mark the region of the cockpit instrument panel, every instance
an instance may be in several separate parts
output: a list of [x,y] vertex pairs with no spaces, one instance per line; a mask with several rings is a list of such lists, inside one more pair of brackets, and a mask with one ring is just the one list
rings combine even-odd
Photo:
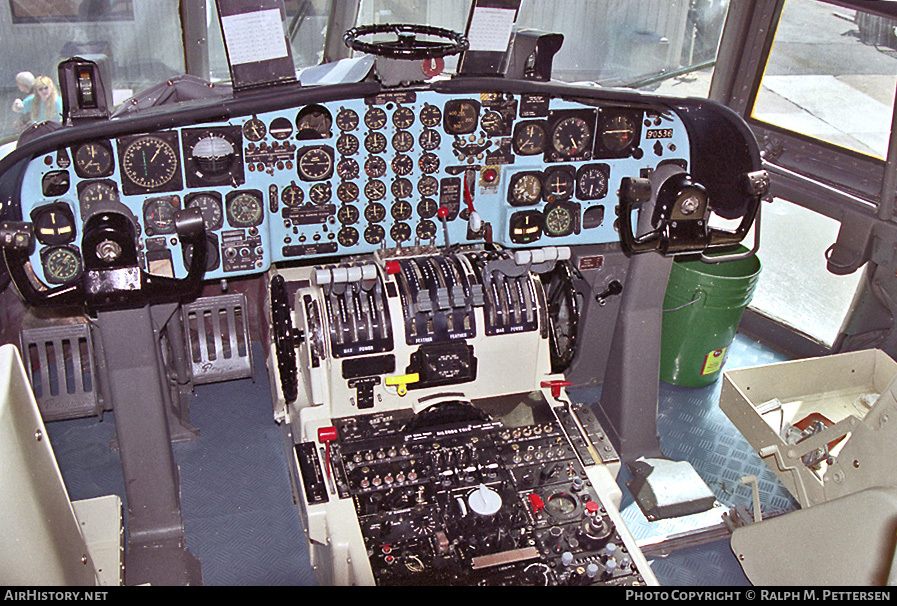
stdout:
[[[646,176],[663,161],[689,166],[689,134],[678,114],[662,104],[507,92],[449,93],[432,90],[393,90],[365,97],[338,99],[163,128],[81,140],[34,156],[25,171],[21,193],[22,217],[47,206],[47,217],[71,217],[74,233],[93,214],[114,209],[134,221],[141,256],[147,252],[147,240],[153,238],[153,249],[170,248],[168,274],[181,278],[186,271],[173,223],[175,213],[181,208],[200,207],[213,250],[209,258],[222,260],[204,278],[217,279],[257,273],[280,261],[370,253],[378,249],[423,244],[471,244],[490,240],[505,247],[590,244],[618,241],[615,192],[623,178]],[[31,259],[38,277],[58,282],[77,278],[77,270],[58,271],[64,253],[45,249],[60,245],[41,240]],[[63,244],[78,256],[78,239]],[[468,222],[474,211],[483,223]]]

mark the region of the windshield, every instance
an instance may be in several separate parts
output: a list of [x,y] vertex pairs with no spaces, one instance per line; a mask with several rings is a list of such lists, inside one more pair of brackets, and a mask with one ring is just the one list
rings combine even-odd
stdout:
[[[7,108],[0,132],[2,142],[14,140],[30,123],[59,119],[58,62],[74,55],[97,61],[106,84],[111,83],[113,105],[121,104],[136,93],[181,74],[190,73],[212,82],[227,82],[231,77],[214,1],[207,0],[0,0],[0,12],[6,13],[0,37],[0,101]],[[515,27],[563,33],[565,42],[554,59],[552,78],[569,82],[593,82],[605,86],[629,86],[685,95],[706,95],[728,0],[641,0],[522,0]],[[343,32],[329,26],[333,14],[344,18],[343,4],[324,0],[285,0],[282,24],[297,71],[323,62],[328,34],[341,38]],[[427,24],[463,32],[470,12],[470,0],[360,0],[355,24],[406,23]],[[456,57],[445,61],[448,73],[456,67]]]

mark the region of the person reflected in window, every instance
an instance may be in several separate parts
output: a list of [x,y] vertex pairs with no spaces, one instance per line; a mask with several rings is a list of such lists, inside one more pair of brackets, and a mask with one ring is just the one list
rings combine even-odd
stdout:
[[18,131],[22,131],[30,123],[31,119],[30,112],[25,112],[24,109],[26,100],[29,106],[33,100],[35,78],[31,72],[24,71],[17,74],[15,78],[16,84],[23,97],[15,99],[12,106],[12,111],[17,115],[13,121],[14,128]]
[[35,79],[34,95],[22,101],[22,113],[30,118],[29,124],[39,124],[45,122],[62,122],[62,100],[52,79],[47,76],[40,76]]

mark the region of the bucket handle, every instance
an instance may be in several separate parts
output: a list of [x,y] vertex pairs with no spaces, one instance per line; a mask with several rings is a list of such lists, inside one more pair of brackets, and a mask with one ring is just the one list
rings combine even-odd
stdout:
[[674,312],[683,309],[696,303],[702,300],[706,294],[703,290],[698,289],[695,293],[692,300],[677,307],[669,309],[665,309],[661,310],[665,313],[668,312]]

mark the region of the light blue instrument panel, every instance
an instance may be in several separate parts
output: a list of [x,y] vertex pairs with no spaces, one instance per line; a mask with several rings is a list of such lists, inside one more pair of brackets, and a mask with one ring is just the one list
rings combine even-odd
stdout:
[[208,241],[207,280],[257,274],[277,262],[367,253],[377,249],[422,244],[459,244],[490,241],[506,248],[617,242],[616,219],[617,190],[622,179],[644,176],[663,162],[675,162],[688,169],[691,148],[685,125],[676,113],[618,101],[573,100],[547,94],[492,93],[450,94],[429,90],[394,90],[374,96],[331,101],[148,132],[78,142],[32,158],[20,183],[22,218],[33,223],[37,244],[30,261],[38,277],[50,285],[77,280],[81,270],[81,229],[91,216],[112,210],[129,216],[134,224],[141,264],[150,274],[185,276],[185,256],[176,234],[175,214],[184,207],[198,207],[203,215]]

